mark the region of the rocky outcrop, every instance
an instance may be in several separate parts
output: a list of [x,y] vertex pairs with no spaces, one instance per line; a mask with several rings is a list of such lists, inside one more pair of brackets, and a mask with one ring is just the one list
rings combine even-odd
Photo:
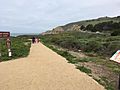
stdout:
[[53,29],[53,30],[42,33],[42,35],[54,34],[58,34],[64,32],[65,30],[60,26]]
[[65,31],[80,31],[80,27],[82,26],[76,24],[72,24],[74,25],[70,25],[67,29],[66,27]]
[[48,31],[41,33],[41,35],[45,35],[52,34],[52,31]]
[[54,32],[56,34],[61,33],[65,31],[61,26],[55,28],[51,31]]
[[69,31],[80,31],[80,27],[82,27],[76,24],[72,25],[70,25],[69,28],[64,28],[64,26],[59,26],[50,31],[48,31],[41,34],[43,35],[54,34],[58,34]]

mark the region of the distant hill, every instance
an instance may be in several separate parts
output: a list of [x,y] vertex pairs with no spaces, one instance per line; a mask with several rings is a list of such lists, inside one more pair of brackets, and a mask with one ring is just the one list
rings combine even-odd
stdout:
[[81,31],[81,27],[82,25],[86,26],[90,24],[94,25],[97,24],[105,22],[110,22],[110,21],[114,22],[118,22],[116,23],[120,22],[120,16],[114,17],[109,17],[105,16],[107,17],[101,17],[96,19],[88,20],[80,21],[67,24],[63,26],[59,26],[55,28],[52,30],[42,33],[43,35],[48,34],[58,34],[63,32],[72,31]]

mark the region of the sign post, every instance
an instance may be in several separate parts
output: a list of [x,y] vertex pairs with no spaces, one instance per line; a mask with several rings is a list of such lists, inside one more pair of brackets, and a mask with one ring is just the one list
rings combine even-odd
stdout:
[[120,63],[120,50],[119,50],[109,59],[114,61],[116,61],[114,62]]
[[10,38],[8,38],[6,39],[6,43],[8,50],[8,56],[11,57],[12,56],[11,51],[11,43]]
[[[109,59],[116,62],[120,64],[120,50],[119,50]],[[120,90],[120,72],[119,75],[119,84],[118,89]]]
[[[8,49],[8,56],[11,57],[12,56],[11,49],[11,45],[10,36],[10,32],[0,32],[0,38],[6,38],[6,45]],[[0,54],[1,56],[1,52]]]

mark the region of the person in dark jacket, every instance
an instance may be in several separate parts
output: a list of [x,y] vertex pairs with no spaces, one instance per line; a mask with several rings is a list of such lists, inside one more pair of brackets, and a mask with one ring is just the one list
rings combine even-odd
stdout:
[[34,45],[35,41],[35,37],[32,37],[32,42]]

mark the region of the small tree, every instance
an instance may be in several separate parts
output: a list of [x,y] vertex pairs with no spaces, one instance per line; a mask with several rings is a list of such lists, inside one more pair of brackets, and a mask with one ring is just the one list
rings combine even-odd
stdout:
[[111,36],[116,36],[120,35],[120,30],[117,30],[113,32],[112,31]]
[[83,24],[80,29],[83,30],[85,29],[85,26]]
[[85,30],[93,31],[94,28],[92,24],[90,24],[86,26]]

